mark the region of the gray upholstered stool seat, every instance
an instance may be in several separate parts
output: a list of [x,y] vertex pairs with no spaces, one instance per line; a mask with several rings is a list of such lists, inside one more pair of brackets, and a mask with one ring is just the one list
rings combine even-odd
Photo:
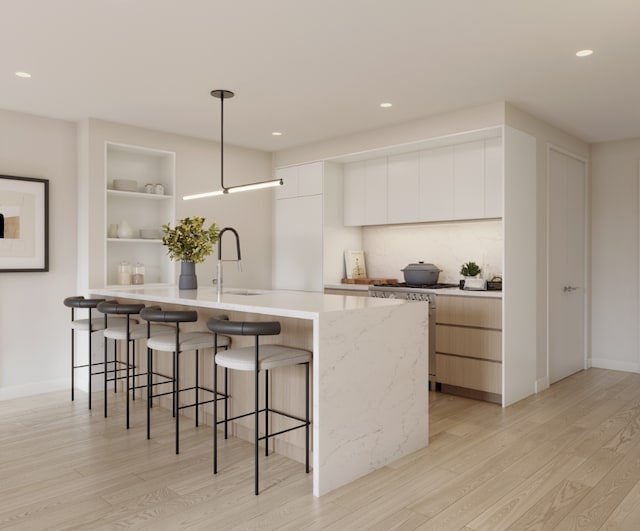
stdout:
[[[298,364],[307,363],[311,361],[311,353],[305,350],[279,345],[264,344],[260,346],[259,353],[258,370],[270,370],[275,368]],[[234,370],[249,371],[255,370],[255,346],[237,348],[220,352],[216,355],[215,360],[217,365]]]
[[[181,332],[179,342],[179,351],[187,351],[198,350],[212,347],[212,335],[208,332]],[[147,347],[154,350],[169,352],[174,352],[176,345],[176,341],[175,334],[172,333],[166,334],[166,325],[162,334],[156,335],[149,338],[147,342]],[[219,341],[219,347],[225,347],[229,345],[230,341],[228,337],[225,337]]]
[[[152,327],[154,323],[170,324],[174,330],[170,333],[163,333],[155,336],[149,335],[147,341],[147,366],[150,375],[154,376],[153,365],[153,352],[168,352],[173,354],[173,369],[172,374],[165,383],[172,382],[172,390],[167,393],[154,393],[152,377],[147,380],[147,439],[150,439],[151,411],[153,398],[168,394],[172,394],[173,414],[175,418],[175,452],[179,455],[179,429],[180,409],[195,407],[195,426],[199,426],[199,407],[214,400],[200,401],[200,390],[212,392],[214,391],[201,386],[199,382],[199,351],[203,349],[209,349],[213,347],[212,335],[208,332],[193,331],[189,332],[180,331],[180,323],[197,322],[198,316],[197,311],[171,310],[164,311],[159,308],[146,308],[140,312],[141,318],[147,321]],[[193,387],[180,388],[180,371],[179,356],[186,351],[195,351],[195,383]],[[180,405],[180,392],[194,390],[195,402]],[[229,337],[220,337],[220,347],[226,348],[230,342]]]
[[[71,322],[71,328],[76,331],[89,331],[89,319],[77,319]],[[105,329],[105,321],[104,317],[96,317],[91,320],[91,332],[101,331]],[[125,318],[120,316],[114,316],[109,318],[109,326],[111,327],[114,322],[118,322],[124,327]]]
[[[305,471],[309,473],[309,429],[310,425],[309,404],[309,367],[313,355],[309,350],[274,344],[260,344],[260,336],[279,335],[282,327],[278,321],[262,322],[252,322],[230,321],[226,319],[210,318],[207,322],[207,326],[214,334],[214,348],[220,344],[220,334],[247,336],[254,336],[254,346],[232,348],[214,354],[214,417],[215,427],[213,437],[213,464],[214,474],[217,474],[217,425],[223,423],[226,439],[228,435],[228,423],[233,420],[253,415],[254,419],[255,485],[254,494],[259,495],[259,440],[265,440],[265,456],[269,455],[269,439],[286,432],[305,427]],[[305,390],[305,419],[269,407],[269,374],[272,369],[301,364],[305,366],[306,383]],[[254,410],[229,418],[228,413],[229,396],[227,386],[228,381],[227,374],[228,369],[243,371],[252,371],[254,375]],[[227,398],[225,402],[224,420],[218,420],[217,366],[225,367],[224,377],[225,385],[224,394]],[[298,425],[275,432],[270,432],[269,427],[270,414],[275,414],[297,421]],[[263,410],[259,408],[259,371],[265,371],[264,385],[265,389]],[[259,434],[259,413],[264,413],[264,437]]]

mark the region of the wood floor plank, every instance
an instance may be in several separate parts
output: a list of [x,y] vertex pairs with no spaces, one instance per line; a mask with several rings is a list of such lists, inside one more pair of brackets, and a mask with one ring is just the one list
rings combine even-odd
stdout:
[[507,408],[441,393],[430,393],[430,445],[318,499],[312,496],[312,479],[301,464],[274,453],[261,461],[261,495],[253,495],[253,446],[233,437],[220,443],[220,473],[212,475],[212,429],[206,425],[196,429],[189,419],[181,420],[181,454],[174,453],[174,422],[169,411],[154,407],[152,437],[147,441],[145,431],[146,406],[141,399],[132,404],[132,429],[124,429],[124,393],[109,394],[109,418],[102,417],[102,393],[96,393],[92,412],[87,409],[86,395],[78,392],[74,403],[66,391],[0,402],[0,529],[34,530],[69,529],[219,529],[346,530],[429,529],[470,531],[508,529],[571,529],[640,530],[640,375],[594,368],[576,374]]

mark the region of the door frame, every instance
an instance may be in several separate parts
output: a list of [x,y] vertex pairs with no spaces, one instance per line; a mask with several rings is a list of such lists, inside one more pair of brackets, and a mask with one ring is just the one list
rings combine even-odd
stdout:
[[551,267],[550,260],[550,209],[550,152],[554,151],[584,163],[585,174],[584,179],[585,188],[583,209],[584,221],[584,262],[585,266],[583,275],[584,297],[584,313],[583,317],[584,327],[583,345],[584,343],[583,364],[584,370],[591,367],[590,321],[591,295],[590,275],[591,265],[589,260],[590,252],[590,229],[591,225],[589,215],[590,193],[590,175],[589,160],[577,154],[551,143],[547,143],[546,156],[546,370],[545,385],[538,391],[550,387],[550,334],[551,316],[550,301],[551,289],[549,280]]

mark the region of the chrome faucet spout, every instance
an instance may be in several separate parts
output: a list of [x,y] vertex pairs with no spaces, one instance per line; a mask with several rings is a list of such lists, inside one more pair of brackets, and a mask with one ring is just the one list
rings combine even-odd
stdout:
[[232,232],[235,235],[237,256],[236,260],[238,263],[239,270],[241,270],[240,262],[241,258],[240,241],[238,233],[234,228],[230,227],[225,227],[219,232],[218,241],[218,251],[217,274],[217,295],[220,296],[222,292],[222,238],[224,233],[228,231]]

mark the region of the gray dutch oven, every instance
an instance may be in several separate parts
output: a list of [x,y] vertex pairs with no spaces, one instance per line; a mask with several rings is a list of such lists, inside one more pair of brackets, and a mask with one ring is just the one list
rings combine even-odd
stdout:
[[433,264],[420,262],[407,265],[402,271],[404,275],[405,282],[409,284],[424,284],[429,285],[438,283],[438,277],[441,270]]

